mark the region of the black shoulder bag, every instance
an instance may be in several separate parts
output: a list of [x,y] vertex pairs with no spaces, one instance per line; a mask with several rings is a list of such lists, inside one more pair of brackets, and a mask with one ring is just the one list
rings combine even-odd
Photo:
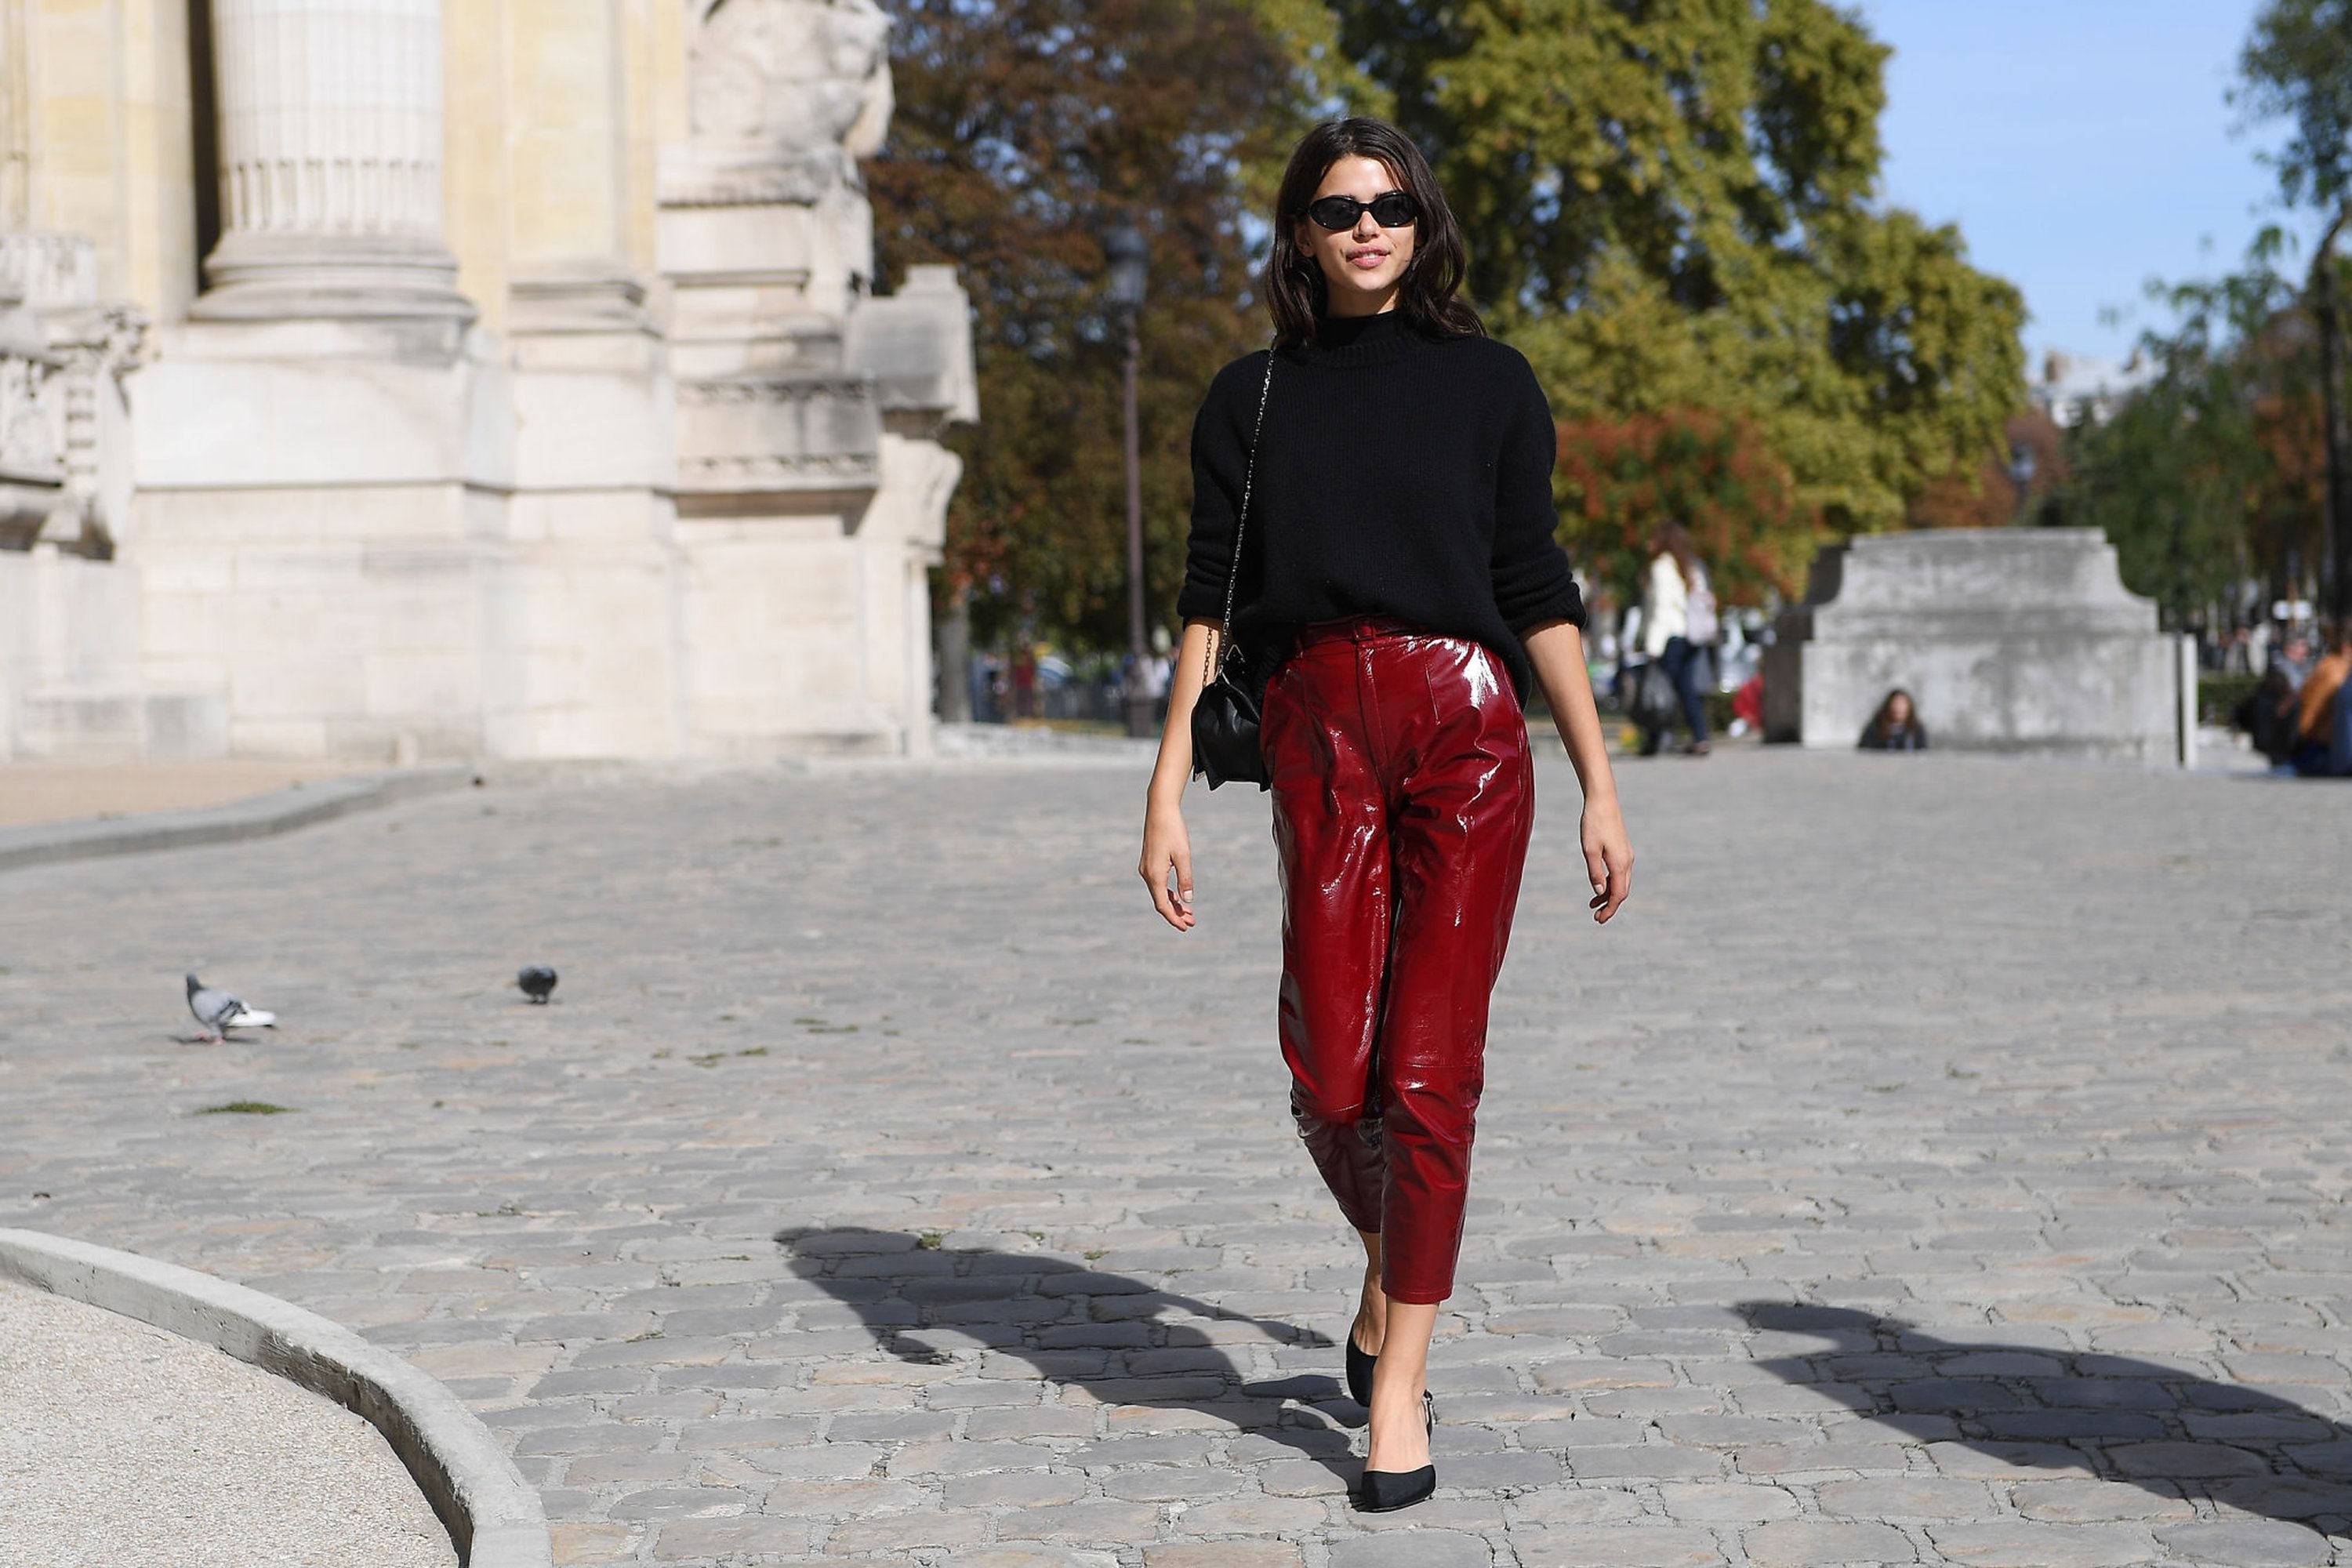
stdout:
[[1238,779],[1267,787],[1267,772],[1261,746],[1261,705],[1266,672],[1252,671],[1248,658],[1236,649],[1233,636],[1233,614],[1257,451],[1273,372],[1274,355],[1270,349],[1244,478],[1244,487],[1237,518],[1227,593],[1214,653],[1204,663],[1203,687],[1190,715],[1194,773],[1206,776],[1211,789]]

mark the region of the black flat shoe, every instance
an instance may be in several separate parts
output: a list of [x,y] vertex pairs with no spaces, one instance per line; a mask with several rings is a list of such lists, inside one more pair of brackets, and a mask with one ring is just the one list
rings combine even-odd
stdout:
[[1352,1326],[1346,1339],[1346,1380],[1349,1396],[1368,1410],[1378,1356],[1363,1351],[1357,1345]]
[[1436,1487],[1436,1473],[1433,1464],[1410,1472],[1363,1471],[1360,1487],[1350,1499],[1355,1510],[1370,1513],[1395,1511],[1419,1504],[1433,1496]]

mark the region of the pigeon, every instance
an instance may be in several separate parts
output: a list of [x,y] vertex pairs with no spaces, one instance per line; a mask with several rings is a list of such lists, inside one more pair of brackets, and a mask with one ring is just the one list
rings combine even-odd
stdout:
[[516,983],[533,1005],[545,1005],[559,982],[555,969],[544,964],[534,963],[526,966],[520,973]]
[[204,986],[196,975],[190,973],[185,976],[187,1002],[191,1012],[206,1032],[198,1037],[205,1044],[224,1040],[229,1028],[275,1026],[275,1014],[250,1008],[243,1000],[226,991]]

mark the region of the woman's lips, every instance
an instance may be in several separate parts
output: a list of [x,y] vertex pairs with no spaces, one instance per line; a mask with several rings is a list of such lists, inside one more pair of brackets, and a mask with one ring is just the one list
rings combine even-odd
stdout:
[[1391,253],[1382,249],[1351,253],[1348,258],[1349,265],[1364,269],[1376,268],[1387,260]]

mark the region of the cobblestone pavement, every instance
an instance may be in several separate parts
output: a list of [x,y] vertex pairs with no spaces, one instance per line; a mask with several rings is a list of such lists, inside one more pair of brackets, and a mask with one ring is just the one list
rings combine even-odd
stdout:
[[[209,1268],[350,1323],[448,1382],[503,1435],[545,1497],[563,1563],[1279,1565],[2328,1563],[2352,1541],[2352,1265],[2346,1254],[2352,1091],[2352,790],[1953,757],[1808,756],[1748,750],[1626,766],[1639,890],[1621,926],[1583,921],[1570,775],[1556,761],[1495,1027],[1465,1268],[1434,1355],[1440,1499],[1381,1522],[1346,1510],[1356,1412],[1336,1378],[1356,1263],[1288,1126],[1270,1032],[1277,913],[1262,797],[1226,790],[1192,805],[1206,926],[1182,939],[1158,927],[1131,873],[1141,774],[1119,766],[982,764],[471,792],[262,843],[18,872],[0,880],[0,1218]],[[179,1045],[185,968],[279,1011],[286,1026],[221,1048]],[[563,971],[555,1005],[533,1009],[502,984],[532,959]],[[199,1114],[238,1099],[290,1106],[284,1115]]]

